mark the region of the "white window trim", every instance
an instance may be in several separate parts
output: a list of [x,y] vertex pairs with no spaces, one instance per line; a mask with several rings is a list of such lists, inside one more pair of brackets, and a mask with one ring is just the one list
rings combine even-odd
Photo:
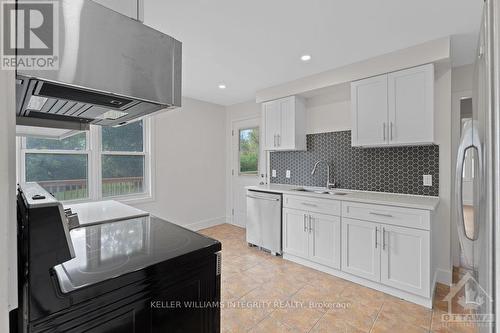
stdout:
[[[107,200],[115,200],[129,204],[137,204],[146,203],[154,201],[154,191],[155,167],[152,137],[154,137],[154,124],[149,117],[143,119],[143,124],[144,152],[103,152],[101,149],[101,127],[97,126],[91,126],[90,130],[86,132],[87,138],[87,145],[86,150],[61,150],[39,149],[23,149],[26,145],[26,137],[17,137],[18,169],[18,182],[26,182],[26,154],[33,153],[68,154],[87,155],[88,165],[88,191],[89,197],[84,199],[62,201],[67,204]],[[131,156],[133,155],[144,156],[144,184],[145,192],[141,193],[127,195],[107,197],[102,196],[101,156],[104,155],[120,155]]]

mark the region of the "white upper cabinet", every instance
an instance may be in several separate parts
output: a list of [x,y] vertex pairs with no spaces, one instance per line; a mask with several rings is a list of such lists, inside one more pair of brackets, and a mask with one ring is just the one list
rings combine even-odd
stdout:
[[265,144],[264,146],[266,150],[276,149],[277,143],[277,134],[281,129],[281,114],[278,103],[270,102],[262,104],[263,115],[264,131],[265,136],[264,140]]
[[357,81],[351,83],[351,106],[353,126],[352,135],[352,146],[372,146],[430,144],[434,142],[434,67],[431,63],[421,66]]
[[143,0],[92,0],[101,4],[106,7],[125,15],[130,17],[136,20],[143,21],[142,15],[143,7]]
[[387,114],[388,110],[387,89],[387,75],[383,75],[351,83],[351,96],[353,123],[352,137],[353,145],[359,146],[370,145],[383,145],[388,143],[387,136]]
[[301,98],[294,96],[290,96],[282,99],[266,102],[262,104],[264,135],[265,133],[264,146],[264,150],[306,150],[305,119],[305,106],[304,102]]
[[398,144],[431,143],[434,141],[434,114],[433,110],[434,98],[434,75],[433,64],[422,66],[388,74],[389,140],[390,144]]

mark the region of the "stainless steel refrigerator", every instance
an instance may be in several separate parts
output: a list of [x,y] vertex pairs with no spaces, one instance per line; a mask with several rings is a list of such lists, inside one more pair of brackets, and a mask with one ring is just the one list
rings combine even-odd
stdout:
[[[500,275],[498,260],[500,247],[497,243],[500,227],[499,219],[500,177],[499,151],[500,137],[499,108],[499,82],[500,0],[485,0],[482,21],[474,68],[472,106],[472,116],[464,123],[457,157],[456,176],[456,192],[455,196],[457,211],[456,228],[451,229],[458,231],[464,266],[470,270],[470,274],[464,278],[464,300],[474,315],[465,319],[474,322],[476,332],[500,332],[495,322],[499,322],[496,313],[499,288],[497,286]],[[469,199],[465,199],[465,185],[467,173],[472,174]]]

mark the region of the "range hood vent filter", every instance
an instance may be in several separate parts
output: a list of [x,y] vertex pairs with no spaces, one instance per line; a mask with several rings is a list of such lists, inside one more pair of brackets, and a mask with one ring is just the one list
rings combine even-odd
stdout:
[[44,82],[37,94],[37,95],[41,96],[75,101],[83,103],[103,106],[109,108],[123,108],[133,101],[132,100],[103,94],[96,92],[92,92],[84,90]]

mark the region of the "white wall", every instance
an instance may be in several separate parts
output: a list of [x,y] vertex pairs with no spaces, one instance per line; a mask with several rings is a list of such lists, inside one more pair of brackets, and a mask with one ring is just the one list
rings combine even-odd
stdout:
[[349,99],[345,100],[332,99],[332,95],[324,95],[308,98],[306,101],[306,133],[309,134],[350,130],[352,126],[350,108],[351,104]]
[[0,332],[8,332],[8,310],[17,307],[17,284],[16,259],[15,255],[16,251],[16,211],[15,200],[16,196],[15,145],[15,84],[14,73],[9,71],[0,70],[0,184]]
[[440,39],[430,41],[407,48],[388,53],[362,61],[312,75],[261,90],[256,92],[256,102],[260,102],[272,100],[288,96],[302,94],[306,92],[310,92],[332,86],[386,73],[429,63],[446,61],[450,59],[450,37],[445,37]]
[[226,115],[224,107],[188,98],[183,98],[182,107],[173,111],[165,112],[153,116],[154,131],[152,141],[154,145],[155,181],[154,202],[133,205],[166,220],[194,229],[198,229],[225,222],[226,162],[226,152],[224,148],[226,143]]
[[451,173],[452,169],[451,160],[451,69],[448,64],[439,64],[436,66],[435,77],[435,141],[439,146],[439,189],[440,203],[435,213],[432,238],[432,259],[434,268],[436,281],[447,284],[451,283],[452,275],[451,252],[450,227],[451,189]]

